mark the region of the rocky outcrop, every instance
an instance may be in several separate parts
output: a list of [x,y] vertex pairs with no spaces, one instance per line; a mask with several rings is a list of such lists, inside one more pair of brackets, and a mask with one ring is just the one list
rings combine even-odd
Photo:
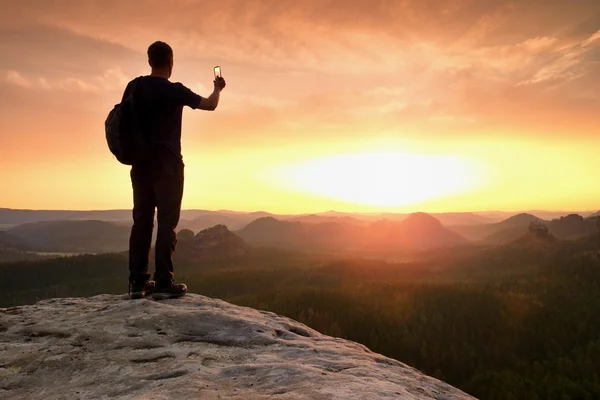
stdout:
[[554,236],[559,239],[569,239],[581,237],[593,232],[586,232],[586,225],[582,216],[577,214],[569,214],[569,215],[555,219],[554,219],[547,224],[550,232]]
[[178,237],[178,245],[176,255],[185,258],[191,258],[203,260],[216,260],[233,258],[245,255],[248,251],[248,247],[242,238],[233,233],[224,225],[218,225],[203,230],[194,236],[193,232],[187,229],[179,232]]
[[555,247],[558,241],[552,234],[544,221],[533,221],[529,224],[527,232],[516,239],[505,245],[512,249],[518,249],[524,251],[540,252],[541,251],[546,252]]
[[158,302],[146,299],[131,301],[120,296],[102,295],[89,298],[69,298],[46,300],[33,305],[0,310],[0,398],[20,400],[51,399],[243,399],[309,399],[313,400],[354,399],[472,399],[468,395],[397,361],[372,352],[363,346],[346,340],[325,336],[295,321],[270,313],[232,305],[226,302],[190,294],[180,299]]

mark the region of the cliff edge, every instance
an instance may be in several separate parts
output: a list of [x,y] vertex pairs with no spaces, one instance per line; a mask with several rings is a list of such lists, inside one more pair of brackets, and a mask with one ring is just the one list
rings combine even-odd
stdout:
[[146,299],[132,301],[113,295],[101,295],[88,298],[65,298],[40,301],[34,305],[0,309],[0,398],[7,399],[202,399],[310,399],[320,400],[345,399],[428,399],[443,400],[472,398],[455,388],[394,360],[372,352],[365,347],[353,342],[323,335],[297,322],[271,313],[233,305],[223,301],[188,293],[184,298],[158,302]]

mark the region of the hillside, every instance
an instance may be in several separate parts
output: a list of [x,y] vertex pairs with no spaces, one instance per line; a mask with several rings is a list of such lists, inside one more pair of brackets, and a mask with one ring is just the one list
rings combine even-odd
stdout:
[[34,246],[30,243],[23,239],[8,232],[0,231],[0,250],[9,250],[30,251],[34,250]]
[[6,232],[31,244],[39,251],[78,253],[87,253],[114,252],[122,251],[127,249],[131,227],[104,221],[88,220],[70,220],[66,221],[46,221],[20,225],[10,229]]
[[36,259],[42,258],[39,255],[32,253],[36,248],[28,242],[5,231],[0,231],[0,263]]
[[[497,223],[474,225],[466,225],[452,226],[450,229],[471,241],[481,241],[493,235],[499,235],[499,237],[505,237],[511,233],[499,233],[504,231],[509,232],[517,232],[520,227],[524,233],[525,232],[530,222],[541,220],[537,216],[525,213],[521,213],[510,217]],[[497,242],[497,238],[493,237],[489,240],[492,242]]]
[[354,342],[323,335],[295,321],[272,313],[238,306],[190,293],[181,299],[158,302],[146,300],[130,301],[120,296],[102,295],[89,298],[70,298],[46,300],[33,305],[0,310],[0,328],[5,339],[0,357],[2,390],[7,399],[22,400],[72,398],[171,399],[266,399],[270,398],[339,400],[368,399],[473,399],[461,391],[400,362],[373,352]]
[[528,228],[522,227],[512,227],[491,234],[483,239],[484,243],[492,245],[501,245],[509,243],[514,241],[518,239],[524,235],[527,229]]

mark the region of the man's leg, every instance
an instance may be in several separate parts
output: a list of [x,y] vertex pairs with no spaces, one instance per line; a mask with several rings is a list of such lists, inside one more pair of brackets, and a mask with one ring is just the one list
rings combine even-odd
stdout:
[[183,192],[184,184],[184,167],[182,161],[168,174],[159,176],[154,183],[154,189],[158,213],[157,216],[158,224],[157,237],[155,251],[155,272],[154,277],[157,283],[157,287],[172,282],[174,277],[174,270],[172,258],[174,254],[177,241],[176,234],[176,228],[179,222]]
[[149,278],[148,269],[151,247],[152,235],[156,202],[150,173],[140,168],[133,167],[131,171],[131,178],[132,182],[134,203],[133,212],[133,218],[134,222],[131,231],[129,246],[129,267],[130,273],[129,278],[130,282],[134,281],[139,282],[146,282]]

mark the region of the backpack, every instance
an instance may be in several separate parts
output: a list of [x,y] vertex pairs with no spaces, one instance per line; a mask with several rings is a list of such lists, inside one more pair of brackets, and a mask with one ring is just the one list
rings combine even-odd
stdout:
[[123,99],[121,103],[115,105],[108,115],[105,122],[105,128],[106,138],[109,149],[119,162],[126,165],[133,165],[134,163],[143,161],[147,152],[148,143],[140,130],[136,121],[134,107],[134,95],[138,77],[132,83],[130,93]]

